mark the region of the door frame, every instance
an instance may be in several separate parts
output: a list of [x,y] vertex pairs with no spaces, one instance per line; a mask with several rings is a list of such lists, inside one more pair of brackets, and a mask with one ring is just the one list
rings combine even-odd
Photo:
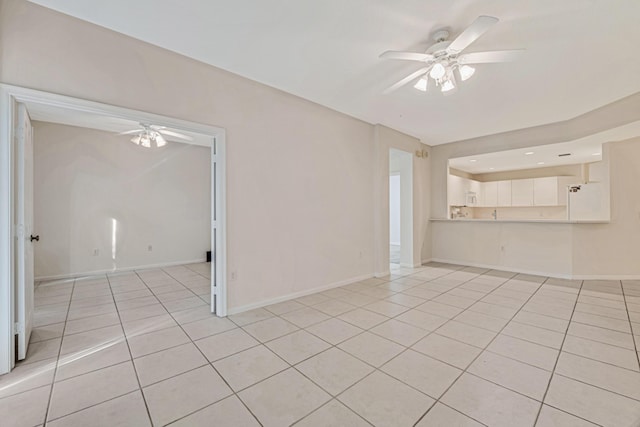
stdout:
[[148,122],[181,130],[199,133],[211,136],[212,161],[211,166],[212,173],[211,204],[212,209],[211,234],[212,261],[216,263],[215,273],[211,278],[213,304],[215,292],[215,305],[211,308],[220,318],[227,315],[226,285],[227,260],[226,252],[226,136],[224,128],[212,126],[126,108],[0,83],[0,375],[8,372],[13,368],[15,347],[14,337],[15,277],[15,231],[14,204],[16,199],[15,188],[15,157],[16,153],[15,130],[15,122],[17,115],[17,104],[22,103],[29,105],[37,104],[141,122]]

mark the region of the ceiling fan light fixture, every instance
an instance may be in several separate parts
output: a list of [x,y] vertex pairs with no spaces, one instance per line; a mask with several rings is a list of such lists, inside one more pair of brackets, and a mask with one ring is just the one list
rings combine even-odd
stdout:
[[166,145],[167,143],[167,142],[161,134],[157,133],[153,136],[155,136],[154,140],[155,140],[157,148],[158,147],[162,147]]
[[447,79],[442,85],[441,90],[443,92],[447,92],[451,90],[455,89],[455,85],[451,79]]
[[142,147],[149,148],[151,147],[151,139],[148,134],[147,136],[146,134],[140,137],[140,144]]
[[421,91],[426,92],[428,84],[428,81],[426,76],[424,76],[420,78],[414,86],[414,88],[415,88]]
[[445,76],[446,72],[445,68],[442,64],[438,62],[438,63],[434,64],[429,73],[430,77],[431,77],[435,80],[438,80]]
[[459,71],[462,82],[468,79],[473,76],[475,72],[475,68],[468,65],[464,65],[459,68]]

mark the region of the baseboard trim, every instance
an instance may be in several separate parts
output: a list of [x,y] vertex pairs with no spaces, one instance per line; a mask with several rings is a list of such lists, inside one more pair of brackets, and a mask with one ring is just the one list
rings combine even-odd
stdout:
[[386,271],[374,273],[373,277],[377,277],[375,278],[388,276],[392,273],[391,272],[390,270],[386,270]]
[[637,275],[576,275],[572,276],[573,279],[578,280],[640,280],[640,275],[636,274]]
[[640,274],[630,275],[592,275],[570,274],[562,274],[537,271],[523,269],[505,266],[501,266],[479,263],[460,262],[460,261],[437,258],[434,258],[425,262],[438,262],[461,265],[473,267],[485,268],[512,272],[517,273],[528,274],[548,277],[575,280],[640,280]]
[[295,292],[278,297],[262,301],[228,309],[228,315],[237,314],[246,311],[294,299],[335,288],[351,284],[356,282],[374,277],[372,274],[365,274],[329,284],[306,290]]
[[492,269],[511,272],[525,274],[566,279],[572,279],[571,274],[552,273],[541,271],[524,269],[513,267],[480,263],[462,262],[458,260],[454,260],[441,258],[432,258],[431,261],[436,262],[473,267]]
[[34,278],[35,281],[66,279],[109,273],[129,272],[128,271],[168,267],[185,264],[189,264],[205,262],[206,258],[198,258],[200,259],[162,263],[143,265],[119,268],[90,271],[66,274],[45,276],[39,276]]

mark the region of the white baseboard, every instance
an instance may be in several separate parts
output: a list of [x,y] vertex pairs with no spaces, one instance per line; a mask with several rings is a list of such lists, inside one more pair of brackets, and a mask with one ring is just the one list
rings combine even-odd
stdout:
[[640,280],[640,275],[636,274],[637,275],[576,275],[572,276],[573,279],[578,280]]
[[348,279],[332,283],[331,284],[292,293],[278,297],[254,303],[228,309],[228,315],[237,314],[246,311],[294,299],[339,287],[351,284],[356,282],[374,277],[372,274],[367,274],[358,276]]
[[379,272],[374,273],[373,277],[379,278],[377,277],[383,277],[387,276],[391,274],[391,271],[389,270],[385,270],[387,271]]
[[514,267],[505,266],[501,266],[479,263],[459,262],[461,261],[442,259],[438,258],[434,258],[425,262],[440,262],[475,267],[492,269],[512,272],[517,273],[528,274],[540,276],[557,278],[575,280],[640,280],[640,275],[618,275],[614,274],[606,275],[589,275],[571,274],[553,273],[541,271],[522,269]]
[[432,258],[431,261],[436,262],[466,266],[499,270],[517,273],[556,278],[568,279],[572,278],[570,274],[552,273],[541,271],[524,269],[515,267],[495,265],[480,263],[463,262],[458,260],[454,260],[438,258]]
[[91,271],[80,272],[46,276],[39,276],[34,278],[35,281],[53,280],[75,278],[79,277],[111,273],[125,272],[129,271],[168,267],[186,264],[201,263],[206,261],[205,257],[199,259],[153,264],[135,266]]

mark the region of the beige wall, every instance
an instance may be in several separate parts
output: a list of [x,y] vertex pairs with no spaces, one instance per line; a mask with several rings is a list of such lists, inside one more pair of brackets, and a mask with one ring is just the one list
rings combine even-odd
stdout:
[[551,224],[486,221],[481,222],[445,220],[432,222],[433,244],[433,258],[439,261],[452,262],[467,265],[507,270],[540,275],[560,277],[572,277],[572,224]]
[[[152,150],[134,145],[127,138],[103,131],[34,121],[34,226],[41,239],[35,246],[35,277],[56,277],[162,264],[203,260],[211,245],[210,219],[211,209],[210,148],[172,142],[160,149]],[[113,242],[114,222],[116,238]]]
[[581,276],[602,276],[613,275],[640,278],[640,208],[640,145],[640,138],[634,138],[629,140],[607,144],[603,153],[609,157],[611,204],[611,220],[609,224],[587,225],[576,225],[573,234],[573,262],[575,274]]
[[155,113],[224,128],[227,132],[227,164],[228,274],[237,278],[228,285],[229,310],[234,311],[281,297],[371,275],[374,271],[373,181],[374,171],[373,126],[299,98],[170,52],[21,0],[1,0],[0,13],[0,81],[7,83]]

